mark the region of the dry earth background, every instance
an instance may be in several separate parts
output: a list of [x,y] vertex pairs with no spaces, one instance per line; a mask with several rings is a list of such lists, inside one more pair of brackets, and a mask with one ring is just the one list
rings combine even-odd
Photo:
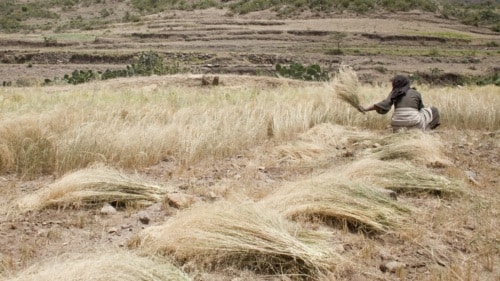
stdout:
[[[398,73],[437,72],[447,74],[452,85],[455,75],[486,75],[496,72],[500,63],[499,49],[490,42],[500,43],[498,34],[484,28],[461,25],[456,21],[417,11],[394,14],[378,14],[370,17],[345,14],[327,17],[304,14],[294,20],[278,18],[270,11],[231,16],[225,10],[210,9],[193,11],[172,11],[145,17],[138,23],[114,23],[97,30],[39,34],[0,34],[0,81],[17,81],[30,85],[27,95],[39,91],[46,95],[75,92],[90,93],[105,89],[116,91],[133,91],[154,95],[174,87],[200,91],[202,75],[220,75],[220,88],[237,92],[243,89],[255,92],[291,88],[317,89],[314,83],[266,77],[277,63],[319,63],[327,69],[336,70],[341,63],[352,65],[363,82],[384,87],[389,78]],[[116,213],[102,214],[101,205],[86,209],[47,209],[19,214],[14,207],[18,199],[50,185],[63,176],[55,173],[28,180],[10,172],[0,175],[0,204],[2,215],[0,222],[0,274],[7,280],[25,268],[68,253],[93,253],[97,256],[110,251],[126,251],[140,232],[152,225],[160,225],[183,211],[185,205],[218,202],[225,199],[258,201],[286,183],[306,181],[362,159],[367,151],[377,147],[388,130],[348,128],[358,134],[371,134],[371,142],[340,138],[326,150],[315,148],[307,155],[287,151],[286,145],[306,139],[308,135],[327,135],[338,128],[326,122],[289,138],[285,141],[270,139],[233,154],[184,163],[168,157],[146,167],[123,170],[128,174],[137,173],[145,179],[168,186],[170,198],[144,208],[121,206]],[[410,228],[375,235],[335,224],[324,225],[317,220],[305,223],[307,229],[326,229],[336,238],[329,246],[356,264],[344,263],[334,273],[309,278],[335,280],[500,280],[499,258],[499,158],[498,125],[486,130],[463,130],[445,125],[432,135],[442,140],[444,157],[451,163],[443,166],[439,163],[432,171],[463,182],[470,195],[451,200],[436,196],[398,196],[398,202],[416,209]],[[111,80],[106,82],[94,82],[89,85],[37,87],[38,81],[70,73],[75,69],[123,69],[143,50],[153,50],[164,56],[167,62],[179,63],[193,74],[170,76]],[[203,271],[188,262],[176,260],[195,280],[283,280],[307,278],[302,276],[262,274],[236,266]],[[340,42],[344,55],[328,55],[327,51],[336,48],[337,42],[331,35],[343,31],[347,36]],[[117,16],[128,8],[119,0],[111,5]],[[57,37],[57,45],[46,44],[44,37]],[[393,272],[385,267],[391,260],[398,266]],[[1,88],[4,105],[9,91]],[[499,88],[492,86],[489,91],[500,96]],[[0,115],[1,122],[8,121],[8,115]],[[210,86],[207,95],[218,93]],[[497,97],[492,106],[499,106]]]

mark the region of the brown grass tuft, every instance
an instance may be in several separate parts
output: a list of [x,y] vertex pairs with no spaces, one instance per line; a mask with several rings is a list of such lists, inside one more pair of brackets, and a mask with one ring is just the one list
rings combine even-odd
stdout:
[[317,218],[330,222],[337,223],[368,232],[381,232],[400,227],[408,214],[410,210],[390,198],[388,194],[364,184],[348,180],[333,173],[328,173],[306,180],[287,184],[260,202],[269,208],[276,209],[290,219]]
[[309,230],[302,228],[298,225],[285,219],[273,211],[251,203],[244,203],[238,204],[227,202],[219,202],[214,204],[199,205],[174,217],[162,225],[148,228],[140,234],[139,240],[136,244],[147,252],[157,252],[167,255],[172,255],[180,261],[191,261],[196,263],[198,267],[205,267],[209,270],[231,266],[253,270],[260,273],[277,274],[314,275],[326,270],[334,268],[340,261],[340,257],[332,251],[327,242],[328,233]]
[[19,204],[20,209],[24,211],[37,210],[50,207],[87,207],[106,202],[121,205],[148,205],[161,200],[162,196],[166,191],[164,187],[154,184],[148,183],[141,179],[126,175],[116,170],[102,166],[96,166],[68,174],[54,183],[41,189],[36,193],[20,199]]
[[130,252],[124,251],[113,252],[115,253],[106,253],[72,254],[66,254],[51,260],[43,264],[37,264],[25,270],[7,278],[0,280],[21,281],[36,280],[41,281],[64,280],[109,281],[134,281],[138,280],[151,281],[164,281],[162,280],[174,281],[191,280],[185,273],[170,264],[157,261],[147,258],[138,256]]

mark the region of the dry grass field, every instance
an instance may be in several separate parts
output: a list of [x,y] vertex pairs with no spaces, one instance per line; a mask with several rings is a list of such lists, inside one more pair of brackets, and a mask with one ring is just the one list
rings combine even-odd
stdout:
[[[5,280],[28,280],[49,274],[47,260],[64,255],[107,252],[121,249],[131,255],[171,264],[184,272],[176,280],[188,277],[197,280],[277,280],[300,279],[331,280],[494,280],[498,277],[499,207],[498,185],[500,98],[498,87],[430,87],[418,85],[426,102],[441,108],[443,124],[438,131],[430,133],[408,132],[393,135],[387,127],[389,116],[361,114],[335,96],[331,83],[305,82],[280,78],[220,75],[220,86],[200,87],[202,75],[178,75],[121,79],[72,86],[2,88],[0,129],[1,167],[1,272]],[[390,86],[361,85],[358,92],[363,103],[369,103],[385,97]],[[75,280],[79,272],[59,269],[62,280]],[[85,262],[83,257],[65,260],[76,264],[60,266],[79,268]],[[108,203],[116,208],[116,213],[102,210]],[[110,256],[106,263],[120,262],[121,258]],[[164,280],[153,276],[143,280]]]
[[[139,21],[105,23],[101,28],[24,34],[0,34],[0,78],[14,84],[0,88],[0,280],[214,280],[500,280],[500,141],[500,90],[498,86],[457,85],[457,76],[486,76],[499,71],[500,59],[498,33],[419,11],[363,16],[344,13],[329,17],[304,13],[294,19],[279,18],[269,11],[233,15],[225,9],[173,11],[141,16]],[[389,114],[359,113],[352,105],[367,105],[384,99],[390,91],[388,79],[396,73],[443,75],[432,84],[415,82],[426,105],[440,108],[442,125],[433,132],[412,131],[392,133]],[[157,51],[168,65],[178,63],[186,72],[173,75],[119,78],[73,85],[61,82],[44,85],[43,80],[70,74],[74,69],[124,69],[141,51]],[[318,63],[333,75],[348,64],[359,78],[359,85],[338,85],[339,78],[326,82],[311,82],[273,77],[276,63]],[[103,1],[99,9],[115,8],[111,17],[119,17],[128,10],[123,1]],[[59,21],[63,24],[76,15],[70,8]],[[356,92],[357,102],[349,95],[339,96],[339,91]],[[218,85],[203,85],[204,80],[218,78]],[[343,54],[330,54],[340,44]],[[337,32],[343,32],[346,36],[338,43]]]

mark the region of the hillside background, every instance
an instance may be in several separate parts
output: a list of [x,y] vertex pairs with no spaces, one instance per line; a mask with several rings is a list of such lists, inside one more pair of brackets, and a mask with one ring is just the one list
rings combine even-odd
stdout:
[[301,0],[288,1],[270,0],[235,1],[143,0],[25,0],[21,1],[5,0],[0,3],[0,73],[3,85],[28,85],[49,84],[75,72],[86,71],[115,73],[136,62],[142,52],[152,51],[159,55],[169,67],[167,73],[222,74],[226,73],[277,76],[276,65],[318,65],[327,73],[334,73],[342,63],[354,66],[362,81],[373,83],[387,82],[390,77],[398,73],[410,74],[416,82],[451,85],[480,84],[500,84],[499,66],[500,2],[494,1],[368,0],[309,1]]

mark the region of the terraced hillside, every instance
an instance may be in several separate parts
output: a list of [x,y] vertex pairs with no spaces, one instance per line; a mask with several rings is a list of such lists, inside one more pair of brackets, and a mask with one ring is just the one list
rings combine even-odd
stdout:
[[[317,64],[330,71],[336,70],[341,63],[353,65],[366,83],[385,81],[396,73],[413,74],[428,82],[455,84],[464,82],[463,76],[490,77],[498,74],[499,56],[499,35],[488,26],[478,26],[466,25],[456,18],[444,16],[440,13],[415,10],[397,13],[379,10],[375,13],[356,14],[349,11],[320,12],[312,10],[305,10],[298,14],[281,15],[273,9],[244,13],[238,13],[226,7],[189,10],[166,10],[155,13],[143,11],[143,16],[129,3],[121,1],[103,1],[99,3],[79,3],[69,7],[55,8],[53,12],[61,16],[57,22],[47,21],[47,28],[41,26],[44,20],[33,18],[34,31],[27,33],[4,33],[0,38],[0,72],[3,81],[30,84],[71,73],[75,70],[91,70],[121,69],[132,62],[143,51],[154,50],[170,64],[179,66],[180,71],[195,73],[227,73],[273,75],[276,64],[289,64],[296,61],[305,65]],[[108,11],[109,15],[103,16],[104,11]]]

